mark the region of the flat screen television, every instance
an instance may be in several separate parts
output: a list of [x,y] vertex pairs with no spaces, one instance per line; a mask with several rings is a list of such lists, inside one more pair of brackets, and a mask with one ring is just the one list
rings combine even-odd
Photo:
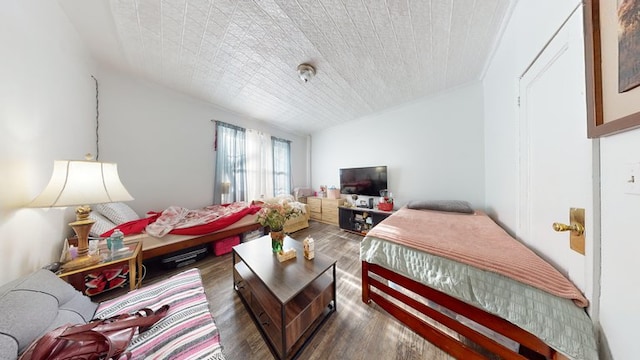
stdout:
[[387,166],[377,166],[373,167],[347,168],[340,169],[340,194],[353,194],[371,196],[380,196],[380,190],[384,190],[387,189]]

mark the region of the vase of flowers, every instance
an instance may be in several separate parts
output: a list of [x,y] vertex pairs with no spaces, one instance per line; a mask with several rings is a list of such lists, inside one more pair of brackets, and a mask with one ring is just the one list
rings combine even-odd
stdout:
[[277,253],[283,250],[284,236],[285,236],[284,231],[282,229],[277,231],[271,230],[270,232],[270,236],[272,240],[272,251],[273,253]]
[[262,208],[258,213],[257,221],[263,226],[269,227],[272,241],[272,251],[274,254],[283,250],[284,234],[283,228],[285,223],[287,220],[300,214],[300,210],[291,206],[291,204],[287,201],[280,202],[266,202],[262,204]]

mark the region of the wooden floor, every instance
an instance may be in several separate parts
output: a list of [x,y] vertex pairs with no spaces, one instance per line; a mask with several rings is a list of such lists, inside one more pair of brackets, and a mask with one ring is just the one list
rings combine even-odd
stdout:
[[[362,236],[341,231],[338,227],[310,221],[310,227],[292,234],[293,238],[301,240],[309,235],[315,239],[316,251],[337,259],[337,312],[332,314],[300,355],[299,359],[426,359],[432,360],[449,359],[452,358],[402,325],[374,304],[366,305],[361,300],[361,264],[359,258],[359,246]],[[217,257],[212,255],[192,265],[200,269],[212,314],[220,331],[224,352],[228,360],[259,359],[269,359],[273,357],[259,331],[233,288],[231,253]],[[150,264],[147,276],[142,284],[150,284],[187,268],[165,271]],[[117,292],[110,292],[109,297],[118,296]],[[96,302],[104,299],[95,298]]]

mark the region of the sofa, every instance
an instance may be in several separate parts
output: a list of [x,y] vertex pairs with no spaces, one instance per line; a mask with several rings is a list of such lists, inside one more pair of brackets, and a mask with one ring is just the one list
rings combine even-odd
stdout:
[[225,358],[221,346],[217,327],[209,309],[199,270],[194,268],[101,303],[95,303],[49,271],[42,269],[0,287],[0,360],[16,359],[35,340],[39,338],[47,332],[67,323],[85,323],[94,318],[105,318],[124,313],[131,313],[146,307],[156,310],[166,304],[170,305],[167,315],[142,334],[136,334],[128,347],[133,359],[202,358],[221,360]]

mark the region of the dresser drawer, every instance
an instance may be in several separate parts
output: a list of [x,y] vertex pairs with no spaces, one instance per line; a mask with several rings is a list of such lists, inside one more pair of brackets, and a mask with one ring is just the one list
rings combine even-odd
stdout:
[[335,217],[337,219],[339,211],[339,208],[337,207],[333,208],[323,208],[322,215],[324,219],[325,215],[327,217],[331,217],[331,218]]
[[337,210],[338,206],[342,205],[345,201],[342,199],[322,199],[322,210],[323,212],[329,210],[335,209],[337,213]]
[[335,207],[323,207],[322,217],[322,221],[325,222],[337,225],[338,224],[339,214],[339,209],[336,205]]
[[307,198],[307,204],[311,213],[316,212],[320,213],[322,210],[322,199],[318,198]]
[[326,223],[335,224],[333,225],[338,225],[338,216],[337,212],[335,213],[322,213],[322,218],[321,220]]
[[307,197],[307,204],[310,214],[310,219],[332,224],[338,225],[338,221],[339,217],[338,212],[338,206],[344,204],[344,199],[334,199],[314,197]]

